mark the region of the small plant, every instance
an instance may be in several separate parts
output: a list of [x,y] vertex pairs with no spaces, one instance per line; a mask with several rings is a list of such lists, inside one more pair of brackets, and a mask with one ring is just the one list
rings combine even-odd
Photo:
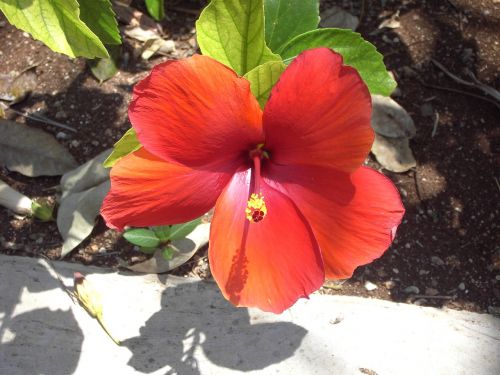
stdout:
[[139,247],[140,251],[146,254],[152,254],[159,249],[164,259],[168,261],[173,259],[176,249],[171,246],[169,242],[182,239],[189,235],[201,222],[201,217],[192,221],[183,224],[171,225],[155,226],[148,228],[133,228],[125,230],[123,235],[126,240]]

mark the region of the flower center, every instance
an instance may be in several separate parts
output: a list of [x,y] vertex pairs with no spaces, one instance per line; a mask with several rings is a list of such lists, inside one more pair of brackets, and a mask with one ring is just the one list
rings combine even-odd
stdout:
[[252,193],[247,203],[247,207],[245,210],[246,218],[250,221],[256,223],[262,221],[267,213],[267,208],[265,203],[264,198],[261,193],[258,194]]
[[264,157],[269,158],[268,153],[263,148],[264,144],[259,144],[254,150],[250,151],[249,155],[253,162],[253,166],[252,170],[254,179],[254,183],[253,190],[247,203],[247,206],[245,210],[246,217],[250,222],[257,223],[263,220],[267,214],[267,207],[263,196],[260,189],[261,159]]

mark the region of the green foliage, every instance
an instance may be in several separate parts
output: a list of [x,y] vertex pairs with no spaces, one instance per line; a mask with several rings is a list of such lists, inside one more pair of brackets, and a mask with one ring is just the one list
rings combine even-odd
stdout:
[[189,235],[197,226],[201,224],[201,218],[198,218],[192,221],[180,224],[172,225],[154,226],[149,229],[143,228],[134,228],[125,231],[123,235],[125,239],[135,245],[139,246],[141,251],[146,254],[153,254],[160,244],[167,244],[161,251],[162,255],[165,260],[171,260],[173,257],[176,250],[169,246],[168,247],[168,242],[182,239]]
[[172,260],[176,252],[176,251],[173,247],[169,246],[167,246],[161,250],[161,254],[164,259],[168,261]]
[[48,205],[40,204],[34,201],[32,201],[31,208],[33,216],[43,222],[50,221],[54,219],[53,216],[53,207]]
[[152,229],[160,240],[161,242],[165,242],[169,240],[171,231],[171,226],[169,225],[165,225],[163,226],[156,226],[152,227]]
[[274,52],[279,53],[286,43],[294,37],[306,32],[317,28],[319,21],[319,0],[265,0],[264,4],[265,16],[265,40],[270,49]]
[[200,224],[201,224],[201,218],[198,218],[194,220],[189,222],[188,222],[171,226],[170,231],[169,239],[172,240],[177,240],[185,238],[188,235]]
[[164,0],[145,0],[145,4],[149,14],[157,21],[158,21],[162,20],[165,16],[164,5]]
[[198,43],[203,54],[209,56],[230,67],[240,75],[244,75],[254,68],[268,61],[279,61],[280,57],[272,52],[265,44],[264,29],[264,12],[262,0],[212,0],[201,14],[196,24]]
[[110,56],[109,58],[100,58],[91,60],[87,60],[92,73],[99,81],[101,83],[106,80],[112,78],[118,71],[119,62],[121,50],[121,46],[117,45],[107,45],[108,52]]
[[116,164],[120,159],[129,154],[137,150],[142,147],[138,140],[134,129],[131,128],[122,136],[123,137],[114,144],[114,148],[112,152],[104,162],[103,165],[105,168],[109,168]]
[[160,239],[156,235],[154,231],[150,229],[140,228],[134,228],[128,230],[124,232],[123,236],[126,240],[135,245],[145,248],[156,248],[160,243]]
[[320,47],[328,47],[342,55],[345,64],[354,67],[360,74],[372,94],[378,94],[389,96],[396,87],[396,83],[387,71],[383,61],[383,57],[372,44],[363,39],[358,33],[345,29],[318,29],[300,35],[294,38],[286,45],[281,49],[281,55],[285,63],[289,63],[299,54],[305,50]]
[[121,39],[114,11],[112,9],[110,0],[78,0],[80,7],[80,18],[94,33],[100,39],[103,44],[121,44]]
[[272,88],[279,78],[285,68],[285,64],[280,61],[271,61],[258,66],[253,69],[244,76],[250,81],[252,94],[257,98],[261,108],[264,108],[270,94]]
[[[41,41],[54,51],[66,54],[71,57],[83,56],[89,58],[99,57],[104,58],[109,56],[99,37],[80,19],[80,9],[77,0],[1,0],[0,9],[5,15],[11,24],[29,33],[36,39]],[[104,21],[92,24],[99,33],[103,32]],[[99,2],[104,0],[87,0],[97,7],[106,12]],[[99,16],[100,20],[107,19],[103,16]]]

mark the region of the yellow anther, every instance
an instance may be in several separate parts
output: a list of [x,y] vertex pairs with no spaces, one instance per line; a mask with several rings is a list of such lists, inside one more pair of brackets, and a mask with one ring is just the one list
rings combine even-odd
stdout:
[[265,203],[264,198],[261,193],[257,194],[253,193],[247,203],[247,207],[245,210],[246,217],[249,221],[257,223],[263,220],[267,213],[267,208]]

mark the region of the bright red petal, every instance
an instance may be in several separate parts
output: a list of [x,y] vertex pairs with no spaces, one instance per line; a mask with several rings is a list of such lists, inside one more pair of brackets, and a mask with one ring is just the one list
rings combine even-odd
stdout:
[[263,183],[261,188],[269,212],[260,223],[250,223],[245,216],[245,209],[249,195],[250,171],[244,171],[235,175],[217,202],[211,228],[209,254],[211,271],[225,297],[238,306],[257,307],[265,311],[280,313],[294,304],[298,298],[307,296],[321,286],[324,280],[323,264],[317,245],[310,228],[291,200],[283,194]]
[[284,72],[272,90],[270,98],[265,108],[263,119],[266,142],[266,150],[270,151],[274,162],[283,165],[322,165],[349,172],[359,167],[369,153],[374,137],[370,124],[371,108],[371,98],[366,86],[355,69],[342,65],[342,56],[326,48],[319,48],[304,52],[297,57]]
[[404,209],[397,189],[387,177],[367,167],[361,167],[352,174],[347,174],[325,168],[287,167],[271,165],[266,171],[267,179],[272,178],[274,182],[268,181],[287,194],[294,202],[306,218],[312,228],[321,250],[325,266],[326,278],[349,278],[358,266],[366,264],[381,256],[391,244],[404,213]]
[[172,61],[155,66],[150,75],[135,86],[133,99],[129,108],[129,117],[141,143],[148,151],[163,159],[191,166],[199,166],[239,157],[242,152],[250,150],[263,141],[262,128],[262,112],[257,101],[250,92],[249,82],[245,79],[237,76],[233,71],[209,57],[196,55],[183,60]]
[[215,204],[218,197],[231,178],[237,167],[235,163],[232,168],[226,163],[223,169],[215,166],[210,169],[203,169],[197,170],[164,161],[142,148],[122,159],[111,169],[111,189],[104,201],[101,212],[108,226],[120,230],[125,226],[134,226],[139,227],[180,223],[188,221],[200,216],[210,210]]

